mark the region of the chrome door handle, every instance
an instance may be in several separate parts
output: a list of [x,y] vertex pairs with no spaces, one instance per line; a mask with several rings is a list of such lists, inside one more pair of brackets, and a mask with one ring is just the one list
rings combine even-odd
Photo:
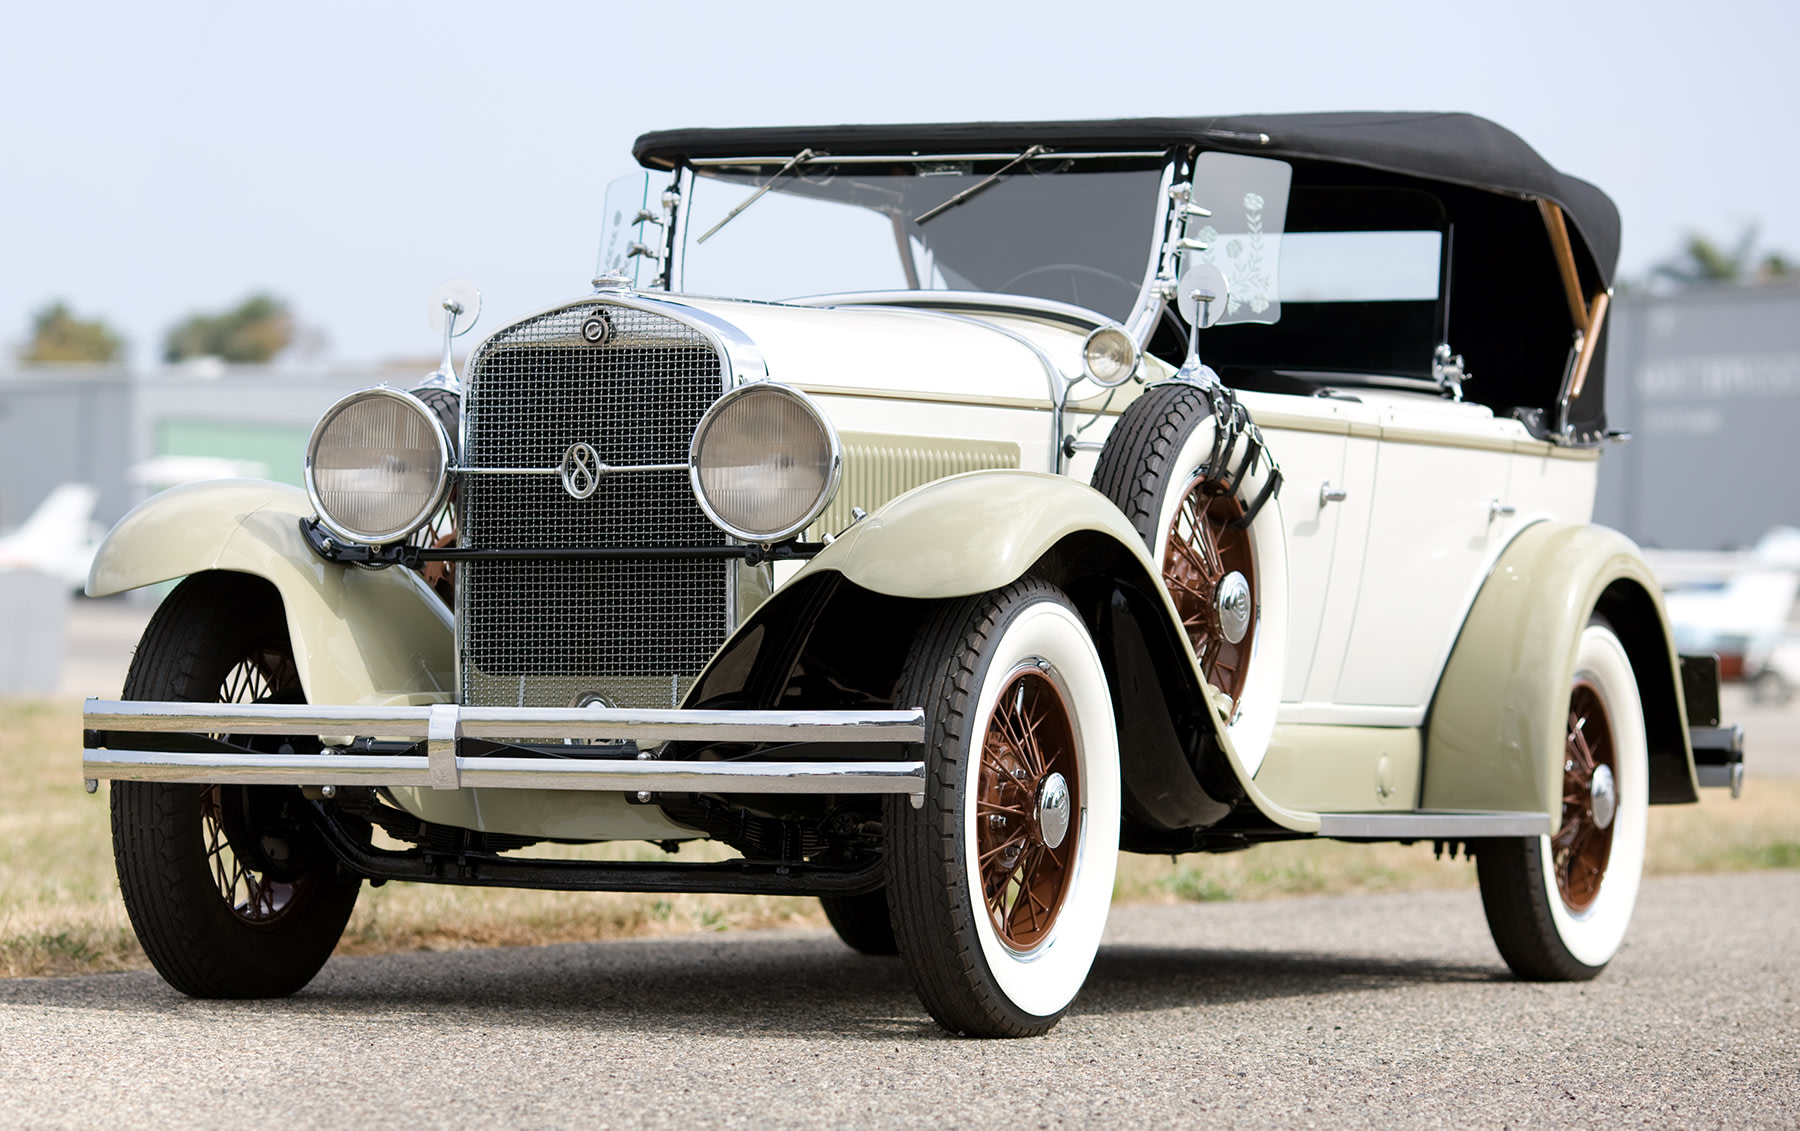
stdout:
[[1322,507],[1329,503],[1346,501],[1348,495],[1347,490],[1341,487],[1334,487],[1330,482],[1326,482],[1321,485],[1319,496],[1320,506]]
[[1491,521],[1499,517],[1509,517],[1516,514],[1516,507],[1502,502],[1498,499],[1490,500],[1489,509],[1489,517]]

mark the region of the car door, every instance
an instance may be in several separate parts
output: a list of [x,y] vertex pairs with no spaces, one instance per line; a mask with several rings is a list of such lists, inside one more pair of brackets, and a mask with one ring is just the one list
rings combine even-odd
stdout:
[[1378,408],[1380,433],[1362,578],[1333,700],[1342,707],[1380,708],[1359,721],[1417,726],[1472,599],[1515,524],[1508,502],[1510,466],[1519,428],[1516,422],[1495,420],[1488,408],[1425,397],[1394,396]]

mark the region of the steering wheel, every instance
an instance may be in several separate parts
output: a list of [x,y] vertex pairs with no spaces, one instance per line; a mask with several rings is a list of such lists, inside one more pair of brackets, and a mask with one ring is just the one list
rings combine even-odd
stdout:
[[[1000,292],[1010,292],[1019,283],[1041,276],[1056,276],[1063,282],[1047,286],[1034,287],[1029,293],[1037,297],[1070,302],[1075,305],[1093,308],[1100,304],[1093,301],[1084,301],[1081,295],[1080,283],[1084,277],[1099,280],[1122,289],[1127,302],[1136,299],[1140,285],[1110,272],[1089,265],[1077,263],[1055,263],[1034,268],[1018,274],[995,289]],[[1060,292],[1066,289],[1066,294],[1049,292]]]

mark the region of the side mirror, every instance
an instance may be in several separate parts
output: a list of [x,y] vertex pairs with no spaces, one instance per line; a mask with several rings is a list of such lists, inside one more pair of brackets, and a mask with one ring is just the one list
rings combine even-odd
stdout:
[[481,297],[479,290],[469,280],[458,278],[441,283],[431,294],[427,307],[428,322],[433,331],[448,338],[462,335],[472,329],[480,313]]
[[479,290],[467,279],[453,279],[437,286],[427,303],[427,320],[434,331],[442,335],[442,354],[438,368],[426,376],[414,390],[440,388],[461,395],[460,383],[454,371],[452,355],[452,340],[473,328],[480,314],[481,298]]
[[1193,329],[1204,329],[1216,324],[1227,313],[1230,287],[1222,270],[1213,264],[1201,261],[1193,263],[1182,273],[1178,283],[1177,305],[1181,315]]

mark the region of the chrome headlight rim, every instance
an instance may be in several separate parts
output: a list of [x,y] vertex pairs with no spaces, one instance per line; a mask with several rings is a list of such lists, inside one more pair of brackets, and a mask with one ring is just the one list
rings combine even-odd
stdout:
[[[422,400],[411,393],[383,385],[353,391],[340,398],[321,414],[309,437],[305,453],[303,475],[307,495],[320,525],[337,537],[355,545],[382,546],[401,541],[425,525],[446,504],[452,485],[453,447],[439,415]],[[437,481],[428,501],[407,523],[373,535],[348,529],[333,518],[323,502],[316,478],[316,459],[319,443],[328,426],[344,411],[356,403],[375,398],[387,398],[399,401],[428,422],[437,451]]]
[[[689,451],[689,474],[691,491],[702,511],[714,525],[741,542],[766,546],[791,539],[807,528],[831,505],[841,485],[844,464],[842,446],[837,430],[809,396],[797,388],[772,380],[762,379],[747,382],[727,391],[707,409],[695,429]],[[801,405],[819,427],[827,442],[829,454],[826,482],[819,495],[802,519],[774,532],[758,532],[739,527],[720,514],[707,498],[702,481],[699,458],[702,442],[722,411],[745,396],[770,392],[785,394]]]
[[[1124,385],[1138,373],[1142,364],[1142,352],[1133,336],[1121,326],[1114,323],[1097,327],[1087,335],[1081,348],[1082,369],[1085,377],[1101,388],[1112,389]],[[1096,341],[1103,336],[1115,336],[1124,343],[1129,361],[1118,377],[1111,379],[1104,379],[1096,373],[1092,358]]]

